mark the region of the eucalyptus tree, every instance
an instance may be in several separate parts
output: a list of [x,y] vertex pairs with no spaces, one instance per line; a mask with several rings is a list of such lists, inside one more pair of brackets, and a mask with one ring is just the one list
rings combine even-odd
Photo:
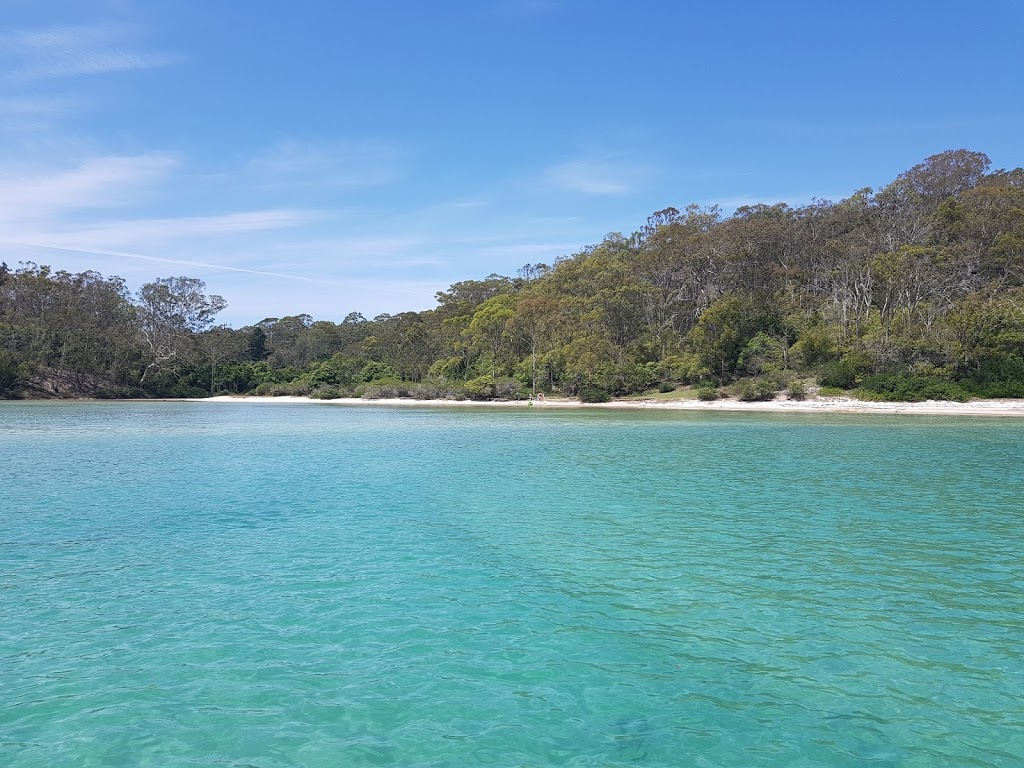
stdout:
[[478,306],[471,319],[467,331],[471,339],[488,353],[491,365],[491,377],[496,377],[499,358],[507,340],[507,330],[510,322],[515,315],[515,297],[508,294],[499,294],[487,300]]
[[939,204],[950,198],[957,198],[980,183],[991,164],[989,158],[982,153],[959,149],[933,155],[903,173],[878,193],[874,201],[878,214],[875,218],[880,249],[894,252],[904,245],[925,245],[936,228],[937,220],[936,214]]
[[271,352],[268,360],[274,368],[284,368],[288,367],[303,368],[315,359],[311,347],[310,329],[313,324],[313,317],[304,313],[298,315],[267,319],[258,324],[267,333],[267,345]]
[[514,315],[507,326],[510,336],[523,343],[528,350],[530,358],[530,379],[532,392],[537,393],[538,371],[538,356],[550,350],[555,321],[559,307],[559,300],[555,297],[543,294],[525,294],[516,302]]
[[483,280],[466,280],[451,285],[447,291],[441,291],[436,294],[438,305],[437,312],[444,319],[461,315],[471,315],[479,305],[496,296],[513,292],[516,288],[516,282],[508,277],[492,273]]
[[429,313],[404,312],[388,317],[385,321],[378,323],[375,333],[375,355],[374,359],[384,363],[400,373],[404,379],[419,381],[424,377],[439,353],[437,342]]
[[229,362],[240,361],[246,357],[249,350],[249,335],[244,331],[236,331],[225,325],[220,325],[202,332],[197,338],[199,353],[204,363],[209,366],[209,391],[212,396],[215,392],[218,384],[217,371],[218,365]]
[[144,383],[150,374],[177,365],[191,351],[195,334],[202,332],[212,325],[215,316],[227,306],[225,300],[217,295],[207,295],[205,283],[200,279],[184,277],[168,277],[145,284],[138,292],[136,301],[139,329],[148,352],[148,360],[139,383]]
[[686,333],[713,299],[708,290],[714,265],[702,243],[721,221],[721,213],[717,206],[702,208],[694,203],[686,207],[684,214],[673,208],[657,212],[648,218],[647,225],[641,230],[643,243],[635,262],[638,273],[648,285],[648,321],[651,334],[663,357],[682,334]]
[[1024,168],[1009,173],[1002,171],[985,178],[979,185],[943,206],[942,213],[953,246],[963,251],[968,262],[970,287],[976,291],[988,283],[995,291],[1010,286],[1024,284]]
[[51,364],[61,372],[65,372],[81,387],[84,383],[83,376],[106,377],[119,384],[126,384],[130,373],[140,360],[141,352],[137,337],[137,318],[124,280],[118,277],[105,278],[97,272],[89,271],[77,274],[58,272],[53,277],[58,303],[49,316],[54,348]]

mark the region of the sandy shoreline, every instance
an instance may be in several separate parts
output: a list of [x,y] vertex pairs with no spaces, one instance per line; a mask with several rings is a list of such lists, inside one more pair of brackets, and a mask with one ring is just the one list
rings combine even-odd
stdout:
[[209,398],[196,398],[192,402],[219,403],[259,403],[375,406],[480,407],[554,409],[618,409],[690,411],[738,411],[772,413],[867,413],[966,416],[1024,416],[1024,400],[979,400],[962,403],[943,401],[929,401],[914,403],[895,403],[862,401],[844,397],[811,398],[801,401],[780,399],[762,402],[745,402],[725,398],[714,401],[688,400],[661,401],[653,400],[621,400],[597,404],[585,404],[575,400],[552,398],[531,405],[526,401],[419,400],[404,398],[377,399],[343,398],[322,400],[299,396],[262,397],[258,396],[218,396]]

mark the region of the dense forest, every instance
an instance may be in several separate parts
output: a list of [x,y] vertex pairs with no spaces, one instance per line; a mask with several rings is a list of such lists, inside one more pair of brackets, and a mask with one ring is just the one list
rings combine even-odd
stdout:
[[91,272],[72,274],[25,262],[15,269],[0,265],[0,397],[188,397],[220,393],[307,394],[315,396],[522,397],[541,390],[591,400],[691,385],[707,399],[724,392],[748,399],[799,397],[819,384],[826,393],[852,389],[861,397],[905,400],[1024,396],[1024,169],[991,171],[985,154],[957,149],[929,157],[877,192],[867,187],[838,202],[819,200],[798,208],[784,204],[744,206],[725,218],[716,207],[660,210],[632,235],[614,234],[552,264],[526,265],[513,277],[495,275],[457,283],[438,295],[435,309],[366,318],[353,311],[339,324],[302,315],[267,319],[239,330],[213,324],[225,300],[206,294],[202,281],[184,277],[157,279],[133,295],[122,279]]

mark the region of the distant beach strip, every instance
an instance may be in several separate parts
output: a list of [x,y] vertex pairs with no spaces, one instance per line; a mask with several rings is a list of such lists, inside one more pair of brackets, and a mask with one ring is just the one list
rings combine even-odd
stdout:
[[[634,399],[585,404],[573,399],[549,398],[540,402],[534,401],[531,406],[540,409],[631,409],[684,411],[734,411],[772,413],[862,413],[964,416],[1024,416],[1024,400],[977,400],[964,403],[949,401],[901,402],[874,402],[842,397],[820,397],[801,400],[782,400],[747,402],[726,398],[708,402],[698,399],[665,401]],[[323,400],[300,396],[217,396],[190,400],[194,402],[221,403],[259,403],[376,406],[457,407],[464,406],[514,408],[531,408],[530,400],[497,400],[493,401],[395,398],[379,399],[343,398]]]

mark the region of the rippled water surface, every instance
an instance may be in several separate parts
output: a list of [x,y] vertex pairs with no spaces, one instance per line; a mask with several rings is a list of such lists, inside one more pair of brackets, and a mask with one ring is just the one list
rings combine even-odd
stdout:
[[1024,756],[1024,421],[927,417],[690,414],[168,403],[3,404],[0,415],[0,766],[722,766],[1022,766]]

